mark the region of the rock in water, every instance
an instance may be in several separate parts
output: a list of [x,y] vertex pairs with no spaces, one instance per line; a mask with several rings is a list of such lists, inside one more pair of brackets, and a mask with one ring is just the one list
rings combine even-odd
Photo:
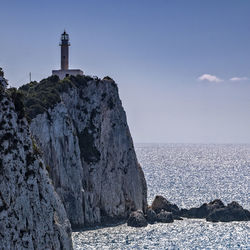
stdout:
[[63,205],[55,191],[52,185],[36,145],[32,139],[30,133],[19,94],[12,90],[8,95],[4,89],[0,87],[0,249],[72,249],[71,234],[71,228],[64,209]]
[[206,220],[209,221],[216,222],[221,221],[221,222],[240,221],[249,221],[250,219],[250,213],[249,211],[245,209],[236,202],[234,201],[227,205],[226,207],[213,210],[207,217]]
[[197,208],[185,209],[181,209],[180,214],[181,216],[191,218],[205,218],[212,212],[217,209],[224,208],[225,206],[221,200],[217,199],[213,201],[212,201],[207,204],[208,203],[205,203],[199,207]]
[[157,216],[154,210],[150,208],[147,210],[146,216],[148,223],[151,223],[152,224],[157,221]]
[[117,85],[108,78],[104,80],[94,79],[86,76],[68,77],[61,81],[54,76],[37,83],[28,84],[20,88],[26,95],[24,100],[28,114],[32,120],[31,125],[32,132],[43,152],[45,162],[48,167],[54,185],[64,204],[73,228],[81,227],[85,225],[90,225],[111,219],[126,219],[132,210],[146,210],[147,204],[147,189],[143,172],[137,161],[132,140],[127,123],[126,116],[119,98]]
[[157,214],[157,221],[159,222],[166,223],[170,223],[174,222],[173,216],[171,212],[169,212],[162,210],[161,212]]
[[179,214],[179,209],[177,205],[171,203],[165,198],[163,196],[157,195],[152,203],[151,208],[157,213],[161,212],[162,210],[166,211],[171,212],[174,214]]
[[142,211],[138,210],[139,211],[135,211],[131,213],[128,219],[127,224],[128,226],[135,227],[145,227],[149,224],[148,223]]

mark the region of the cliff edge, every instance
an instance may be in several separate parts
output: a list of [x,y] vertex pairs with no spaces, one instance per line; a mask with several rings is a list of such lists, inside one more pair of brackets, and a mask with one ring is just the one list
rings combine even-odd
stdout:
[[5,90],[7,83],[3,77],[0,80],[0,249],[72,249],[71,234],[71,227],[64,208],[52,185],[37,147],[30,134],[29,127],[24,115],[24,111],[20,96],[15,90]]
[[63,202],[69,219],[73,228],[75,228],[124,219],[134,210],[145,210],[147,206],[147,188],[143,172],[138,163],[134,149],[133,143],[126,120],[126,115],[119,98],[117,85],[111,78],[107,77],[102,80],[84,76],[70,76],[60,81],[56,75],[43,80],[39,83],[35,82],[22,86],[18,91],[23,94],[26,112],[30,119],[31,132],[42,151],[44,160],[56,190]]

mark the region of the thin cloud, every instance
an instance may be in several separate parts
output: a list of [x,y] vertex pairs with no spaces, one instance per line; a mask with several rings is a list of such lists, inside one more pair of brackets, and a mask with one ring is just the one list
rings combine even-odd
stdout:
[[229,80],[231,81],[245,81],[250,79],[246,77],[245,77],[234,77]]
[[220,82],[224,81],[216,76],[209,74],[204,74],[202,75],[198,78],[199,81],[203,81],[216,82]]

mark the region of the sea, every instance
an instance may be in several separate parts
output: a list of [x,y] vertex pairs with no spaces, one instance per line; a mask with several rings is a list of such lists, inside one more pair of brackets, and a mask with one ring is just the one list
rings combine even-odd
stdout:
[[[143,169],[146,178],[148,189],[148,203],[151,204],[156,195],[162,195],[167,198],[170,202],[177,204],[180,208],[187,208],[200,206],[202,204],[219,198],[226,204],[232,201],[236,201],[246,209],[250,209],[250,144],[136,144],[135,147],[138,159]],[[170,224],[157,223],[143,228],[135,228],[129,227],[125,224],[101,228],[97,227],[94,229],[73,233],[73,241],[74,249],[250,249],[250,222],[241,222],[217,223],[207,222],[203,219],[185,219],[182,221],[176,221]]]

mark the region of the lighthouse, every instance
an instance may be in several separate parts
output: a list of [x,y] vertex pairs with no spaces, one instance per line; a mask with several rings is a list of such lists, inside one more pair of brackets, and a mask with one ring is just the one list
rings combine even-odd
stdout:
[[79,69],[69,69],[69,47],[70,45],[69,40],[69,36],[66,32],[65,29],[64,31],[61,35],[61,40],[60,44],[61,50],[61,69],[59,70],[52,70],[52,75],[57,75],[60,79],[64,79],[66,77],[70,75],[76,76],[79,75],[83,75],[83,71]]
[[61,36],[61,44],[60,42],[61,50],[61,70],[68,70],[69,68],[69,47],[70,45],[69,40],[69,36],[66,32],[65,30],[64,32]]

